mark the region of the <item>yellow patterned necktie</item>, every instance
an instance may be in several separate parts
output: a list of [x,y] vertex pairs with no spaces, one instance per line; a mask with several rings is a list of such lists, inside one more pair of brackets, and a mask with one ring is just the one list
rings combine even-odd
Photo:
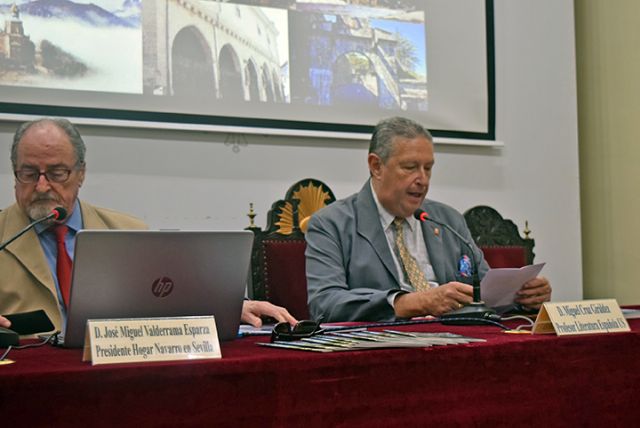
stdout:
[[399,252],[402,264],[411,285],[418,291],[424,291],[430,288],[424,273],[419,267],[414,257],[409,252],[405,245],[404,241],[403,224],[406,219],[397,217],[393,221],[394,227],[395,225],[396,237],[395,242]]

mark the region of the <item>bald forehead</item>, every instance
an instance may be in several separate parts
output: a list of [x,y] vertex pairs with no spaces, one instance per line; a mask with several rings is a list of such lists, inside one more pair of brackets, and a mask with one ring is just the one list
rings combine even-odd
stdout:
[[44,132],[59,133],[64,134],[68,141],[68,137],[66,134],[55,122],[48,120],[43,120],[38,122],[33,123],[24,133],[21,140],[31,133],[36,132]]
[[17,147],[17,162],[19,166],[26,162],[32,163],[35,160],[49,164],[49,159],[54,164],[63,163],[67,165],[73,165],[76,160],[76,156],[68,135],[54,123],[50,122],[44,122],[35,124],[27,129],[20,140]]

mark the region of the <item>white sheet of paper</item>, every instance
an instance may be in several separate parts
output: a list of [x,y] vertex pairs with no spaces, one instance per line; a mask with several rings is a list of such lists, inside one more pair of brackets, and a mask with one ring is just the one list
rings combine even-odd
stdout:
[[523,284],[537,276],[546,263],[540,263],[538,264],[530,265],[519,268],[510,268],[490,269],[481,282],[481,296],[486,305],[493,308],[510,305],[514,303],[517,291],[521,288]]

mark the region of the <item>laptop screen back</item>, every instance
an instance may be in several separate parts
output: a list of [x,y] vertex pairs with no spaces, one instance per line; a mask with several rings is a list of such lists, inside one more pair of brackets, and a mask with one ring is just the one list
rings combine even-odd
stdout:
[[253,236],[251,231],[158,231],[82,230],[77,233],[74,260],[70,302],[64,338],[64,347],[82,347],[84,340],[87,319],[137,318],[214,315],[220,340],[230,340],[237,336],[248,273]]

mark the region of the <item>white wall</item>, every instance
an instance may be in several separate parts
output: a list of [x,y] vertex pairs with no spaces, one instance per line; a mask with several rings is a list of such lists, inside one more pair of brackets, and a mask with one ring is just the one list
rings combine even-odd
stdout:
[[[438,145],[430,197],[450,203],[462,211],[476,204],[489,204],[522,227],[526,218],[536,240],[536,261],[547,261],[544,273],[554,285],[554,300],[573,300],[582,298],[582,289],[573,4],[571,0],[495,0],[497,116],[497,139],[505,143],[503,148],[450,146]],[[254,201],[258,225],[265,226],[266,213],[273,201],[283,197],[289,185],[300,178],[313,177],[326,181],[339,199],[358,191],[367,177],[366,160],[367,142],[247,135],[237,154],[224,140],[234,137],[223,134],[82,126],[81,130],[88,147],[88,175],[80,197],[96,204],[122,210],[140,216],[154,228],[215,229],[239,229],[248,225],[248,203]],[[0,166],[0,207],[13,203],[13,182],[8,154],[15,123],[0,122],[0,153],[7,153]]]

